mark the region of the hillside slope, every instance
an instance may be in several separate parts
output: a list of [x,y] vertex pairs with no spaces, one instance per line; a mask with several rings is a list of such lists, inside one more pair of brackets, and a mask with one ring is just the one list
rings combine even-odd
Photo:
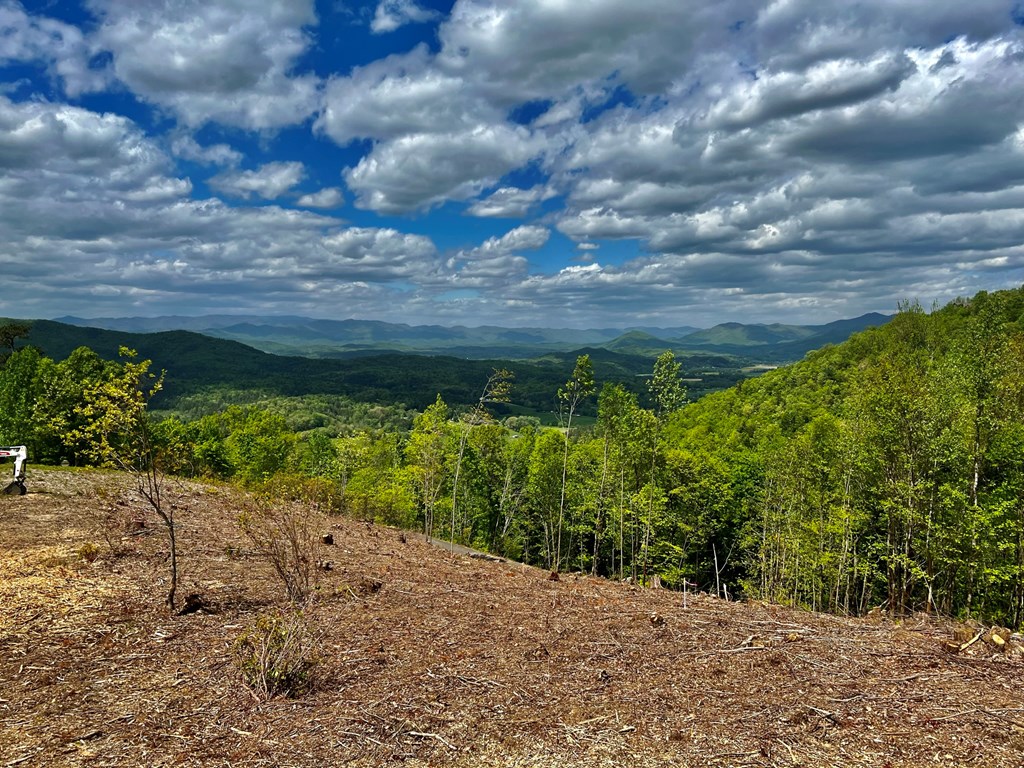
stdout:
[[0,765],[232,765],[589,766],[821,766],[1020,765],[1024,757],[1024,725],[1019,700],[1024,674],[1019,655],[997,654],[982,640],[958,655],[942,649],[952,629],[920,618],[901,624],[825,616],[759,604],[739,604],[581,577],[551,581],[543,571],[446,553],[394,530],[345,519],[320,519],[338,543],[321,554],[334,563],[307,614],[316,623],[325,679],[318,692],[301,699],[258,702],[242,686],[231,655],[234,642],[257,615],[283,606],[269,568],[252,553],[231,522],[247,500],[232,489],[193,484],[174,487],[181,534],[183,592],[199,593],[210,611],[171,617],[159,605],[166,566],[164,537],[157,528],[129,536],[113,524],[144,515],[123,479],[113,474],[33,470],[29,496],[0,498]]
[[831,344],[841,344],[853,334],[870,328],[883,326],[891,320],[891,316],[874,313],[869,313],[856,318],[846,319],[820,325],[797,326],[776,324],[771,325],[728,323],[688,335],[674,341],[676,348],[690,350],[702,350],[751,358],[761,362],[783,363],[797,361],[809,352]]

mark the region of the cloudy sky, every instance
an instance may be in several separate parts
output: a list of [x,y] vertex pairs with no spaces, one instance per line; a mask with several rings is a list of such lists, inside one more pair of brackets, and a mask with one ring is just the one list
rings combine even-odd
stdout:
[[902,297],[931,302],[1024,283],[1024,4],[1009,0],[717,0],[63,0],[0,0],[0,315],[26,317],[252,313],[371,318],[413,323],[575,326],[712,324],[723,321],[825,322],[874,310],[892,311]]

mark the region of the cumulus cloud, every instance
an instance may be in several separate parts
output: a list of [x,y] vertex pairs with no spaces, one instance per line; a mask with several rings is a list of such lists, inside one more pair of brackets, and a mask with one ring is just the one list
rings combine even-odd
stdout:
[[376,34],[391,32],[407,24],[414,23],[423,23],[440,19],[440,13],[431,9],[425,9],[421,7],[413,0],[382,0],[377,6],[369,28]]
[[525,225],[514,228],[501,237],[493,237],[488,239],[480,246],[470,251],[469,258],[486,258],[492,255],[524,250],[534,250],[543,246],[549,240],[550,232],[546,227],[532,225]]
[[312,0],[268,0],[255,5],[244,0],[142,0],[131,4],[115,0],[90,0],[89,6],[101,21],[93,44],[112,55],[111,70],[116,77],[139,96],[174,113],[186,126],[199,126],[212,121],[254,130],[275,129],[304,122],[318,107],[317,78],[312,75],[293,75],[292,68],[313,42],[306,29],[317,22]]
[[399,279],[425,279],[437,270],[436,248],[430,239],[422,236],[406,234],[390,228],[349,228],[323,239],[322,244],[330,268],[336,269],[343,275],[358,274],[360,278],[384,281]]
[[340,207],[343,204],[344,200],[341,190],[336,187],[328,187],[320,190],[314,193],[303,195],[298,199],[297,204],[301,206],[315,208],[328,209]]
[[459,134],[416,134],[377,146],[354,167],[345,172],[346,183],[357,195],[356,206],[384,213],[401,213],[420,208],[428,208],[448,200],[465,200],[476,196],[484,187],[491,186],[506,173],[526,163],[542,149],[543,143],[521,127],[498,125],[481,127]]
[[342,146],[360,138],[391,140],[428,133],[448,134],[503,120],[503,111],[466,91],[463,80],[432,67],[430,54],[425,46],[419,46],[409,53],[386,58],[355,70],[350,76],[332,78],[326,86],[324,108],[314,127]]
[[[443,280],[443,267],[431,239],[386,228],[346,228],[330,217],[274,206],[229,206],[217,199],[192,200],[189,180],[175,177],[173,160],[135,124],[123,117],[67,106],[34,102],[18,104],[0,96],[0,229],[5,232],[0,259],[20,266],[8,279],[8,290],[17,297],[8,307],[28,317],[48,316],[58,310],[92,316],[113,313],[208,312],[211,302],[224,311],[280,311],[322,313],[341,302],[348,310],[372,314],[393,305],[394,297],[412,285]],[[252,188],[254,194],[269,194],[274,183],[285,189],[289,179],[273,183],[268,172]]]
[[[35,102],[17,103],[0,96],[0,167],[3,192],[12,198],[7,202],[20,208],[49,199],[59,204],[118,201],[135,196],[150,199],[173,199],[186,194],[192,189],[187,180],[172,177],[173,166],[159,147],[128,119],[110,114],[98,114],[73,106]],[[4,210],[8,225],[18,226],[9,206]],[[51,225],[59,228],[61,221],[56,219]]]
[[467,212],[474,216],[504,218],[525,217],[536,204],[555,196],[555,191],[545,185],[538,185],[529,189],[523,189],[515,187],[502,187],[496,190],[486,197],[473,203],[469,208]]
[[211,187],[229,196],[247,199],[257,196],[269,200],[275,199],[285,194],[301,182],[305,175],[305,168],[301,162],[270,162],[254,170],[234,171],[225,171],[210,179]]
[[8,63],[40,63],[44,65],[52,78],[58,81],[69,96],[77,96],[84,92],[99,90],[105,86],[106,80],[104,73],[89,66],[91,51],[85,36],[77,27],[46,16],[30,16],[19,3],[12,0],[0,0],[0,65]]
[[[338,306],[379,314],[400,302],[418,317],[463,320],[471,312],[521,322],[605,323],[610,313],[630,314],[630,321],[714,322],[733,311],[748,319],[807,319],[891,308],[905,294],[931,300],[1024,280],[1020,234],[1024,197],[1024,33],[1007,0],[832,3],[818,0],[655,0],[587,2],[460,0],[443,20],[414,0],[387,0],[368,6],[359,23],[378,32],[439,20],[436,38],[385,57],[332,71],[327,53],[343,41],[319,25],[313,0],[185,0],[86,0],[94,18],[78,27],[0,0],[0,61],[47,74],[47,88],[29,79],[0,87],[0,223],[11,237],[0,257],[20,258],[52,297],[81,279],[95,302],[159,301],[206,293],[221,302],[258,302],[252,287],[266,291],[265,306]],[[123,89],[155,108],[139,122],[58,102],[116,84]],[[440,253],[425,234],[407,234],[393,217],[412,213],[418,233],[433,232],[433,216],[472,215],[478,243]],[[300,139],[314,114],[313,133],[337,144],[314,173],[279,150]],[[346,199],[365,212],[354,229],[325,214]],[[195,199],[184,169],[235,204]],[[552,227],[576,243],[560,254],[550,243]],[[406,34],[368,39],[390,52]],[[329,184],[339,171],[351,195]],[[505,233],[493,228],[499,217],[511,220]],[[258,143],[258,161],[243,154]]]
[[493,289],[524,277],[528,270],[528,260],[520,254],[524,251],[536,250],[546,245],[551,233],[545,226],[524,225],[515,228],[500,237],[491,237],[475,248],[460,251],[449,259],[447,267],[456,271],[452,282],[461,287],[485,287]]
[[227,166],[237,166],[243,158],[242,153],[223,143],[201,147],[192,136],[178,136],[171,142],[171,150],[175,156],[204,165]]
[[575,90],[580,84],[612,79],[641,94],[666,90],[675,80],[685,78],[698,53],[724,43],[730,34],[728,28],[755,8],[752,2],[713,3],[655,0],[626,4],[613,0],[595,0],[582,9],[574,4],[529,0],[512,4],[493,0],[458,4],[440,31],[442,46],[438,63],[449,71],[461,73],[495,98],[513,102],[534,99],[549,99]]

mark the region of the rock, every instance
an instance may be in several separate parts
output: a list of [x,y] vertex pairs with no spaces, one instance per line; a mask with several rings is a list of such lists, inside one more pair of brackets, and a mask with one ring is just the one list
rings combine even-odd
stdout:
[[322,536],[321,540],[324,545],[334,545],[334,539],[333,534],[327,533]]

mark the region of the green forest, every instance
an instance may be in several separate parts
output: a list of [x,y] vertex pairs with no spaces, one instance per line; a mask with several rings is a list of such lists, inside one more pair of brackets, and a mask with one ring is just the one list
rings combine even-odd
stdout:
[[[439,394],[419,413],[326,396],[317,402],[325,418],[298,420],[280,402],[235,404],[213,414],[157,418],[150,412],[145,425],[161,469],[180,476],[228,480],[308,500],[326,510],[408,528],[562,572],[576,571],[675,589],[700,589],[726,597],[763,600],[846,614],[862,614],[877,606],[895,615],[924,611],[1020,626],[1024,620],[1024,289],[981,294],[929,311],[908,302],[888,324],[808,354],[802,361],[688,403],[686,359],[662,353],[641,386],[595,377],[593,360],[584,353],[550,398],[558,404],[561,427],[544,427],[535,418],[504,415],[517,399],[515,372],[499,369],[461,386],[473,390],[472,407],[451,408]],[[28,445],[34,462],[109,465],[128,440],[116,432],[140,427],[111,413],[142,408],[164,384],[159,372],[130,354],[110,362],[84,346],[57,362],[31,346],[17,347],[4,335],[8,350],[0,373],[0,443]]]

